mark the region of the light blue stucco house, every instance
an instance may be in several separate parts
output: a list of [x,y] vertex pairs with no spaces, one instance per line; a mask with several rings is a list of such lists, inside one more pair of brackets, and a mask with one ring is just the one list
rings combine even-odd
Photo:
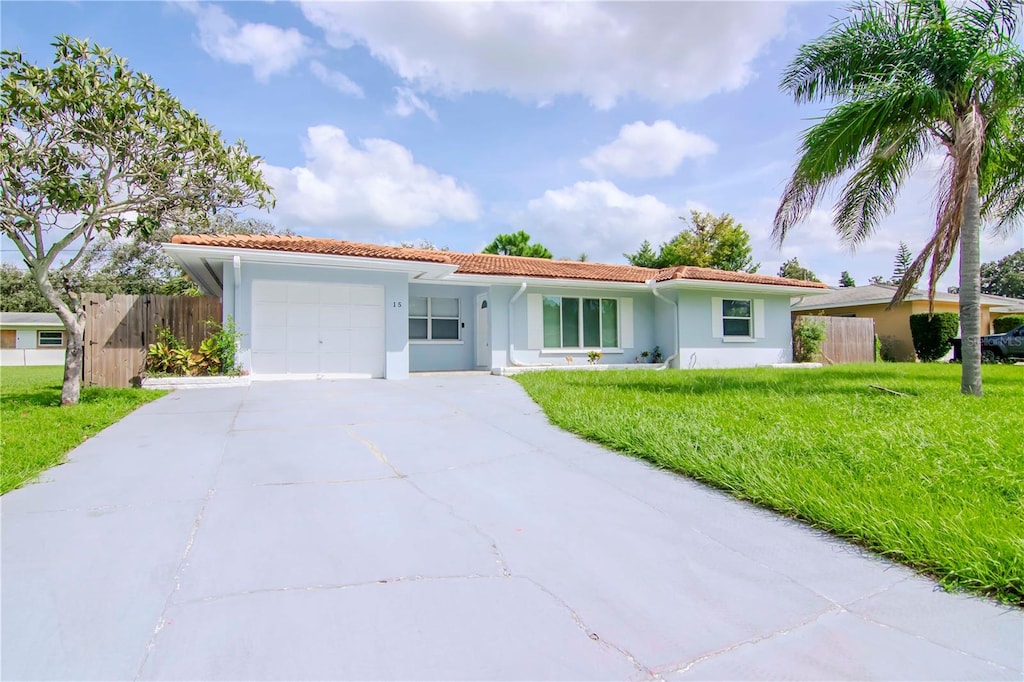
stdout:
[[767,276],[690,267],[651,269],[630,266],[389,247],[328,239],[281,236],[178,236],[164,247],[206,292],[222,297],[225,318],[232,316],[241,335],[239,361],[255,378],[350,377],[406,378],[410,372],[482,369],[504,374],[521,367],[587,365],[589,351],[600,351],[602,365],[633,365],[658,347],[667,366],[687,368],[743,367],[791,361],[790,299],[827,290],[823,284]]

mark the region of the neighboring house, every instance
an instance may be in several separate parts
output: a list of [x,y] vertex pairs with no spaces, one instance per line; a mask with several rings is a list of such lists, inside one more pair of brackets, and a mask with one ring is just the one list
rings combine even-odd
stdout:
[[410,372],[485,369],[498,373],[514,366],[585,364],[589,350],[602,352],[601,364],[633,364],[642,353],[658,347],[674,367],[738,367],[791,361],[790,298],[795,295],[826,291],[825,285],[769,276],[686,267],[657,270],[630,266],[389,247],[327,239],[277,236],[178,236],[163,246],[208,293],[222,297],[225,320],[233,316],[240,338],[239,362],[256,377],[317,376],[366,376],[402,379]]
[[0,315],[0,366],[48,365],[63,365],[65,360],[66,334],[63,324],[55,313],[28,313],[4,312]]
[[[911,361],[916,359],[910,328],[909,315],[929,312],[928,296],[926,291],[913,289],[905,300],[891,310],[887,308],[896,290],[896,286],[884,285],[863,286],[832,289],[822,295],[817,295],[812,298],[794,297],[792,306],[793,316],[820,314],[832,316],[869,317],[875,319],[875,331],[889,354],[896,360]],[[1010,314],[1015,310],[1024,309],[1024,301],[1000,296],[981,295],[981,334],[992,333],[992,320],[1003,314]],[[936,292],[933,312],[950,312],[959,313],[959,299],[957,295],[943,292]]]

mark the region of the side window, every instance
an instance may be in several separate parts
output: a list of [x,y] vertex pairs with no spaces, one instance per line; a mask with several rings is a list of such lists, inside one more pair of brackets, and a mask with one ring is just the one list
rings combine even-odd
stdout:
[[724,337],[753,337],[752,320],[752,301],[744,299],[723,299],[722,304],[722,332]]

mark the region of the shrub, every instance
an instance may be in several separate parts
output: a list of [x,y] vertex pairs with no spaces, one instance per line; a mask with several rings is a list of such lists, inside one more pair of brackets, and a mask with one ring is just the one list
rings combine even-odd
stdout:
[[825,322],[818,320],[813,320],[807,317],[802,317],[793,328],[793,354],[795,362],[813,362],[819,354],[825,338]]
[[[211,354],[217,358],[217,371],[208,373],[230,374],[237,370],[236,362],[237,342],[241,335],[236,330],[233,318],[229,316],[226,323],[222,325],[212,320],[207,323],[213,330],[204,342],[210,341],[211,348]],[[202,354],[202,345],[199,350]]]
[[1024,325],[1024,315],[1008,315],[993,319],[993,324],[994,332],[998,334],[1005,333],[1022,325]]
[[957,336],[959,332],[959,316],[955,313],[935,313],[930,315],[926,313],[910,315],[910,324],[914,348],[919,360],[929,362],[938,360],[947,354],[952,347],[949,339]]
[[897,338],[890,336],[880,337],[876,336],[879,358],[884,362],[897,362],[897,357],[894,349],[897,343]]

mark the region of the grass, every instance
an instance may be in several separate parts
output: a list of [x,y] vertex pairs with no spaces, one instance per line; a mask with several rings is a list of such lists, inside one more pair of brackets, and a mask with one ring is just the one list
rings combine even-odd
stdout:
[[134,389],[83,387],[79,405],[64,407],[59,406],[63,367],[0,367],[0,495],[36,478],[40,472],[65,461],[65,454],[91,436],[119,420],[139,406],[162,396],[165,392]]
[[[958,364],[886,364],[848,365],[818,370],[755,369],[702,371],[537,372],[515,377],[556,425],[609,447],[718,487],[740,497],[828,530],[937,578],[947,588],[962,589],[1024,606],[1024,367],[985,365],[983,399],[960,396]],[[901,397],[872,389],[870,383],[908,394]]]

